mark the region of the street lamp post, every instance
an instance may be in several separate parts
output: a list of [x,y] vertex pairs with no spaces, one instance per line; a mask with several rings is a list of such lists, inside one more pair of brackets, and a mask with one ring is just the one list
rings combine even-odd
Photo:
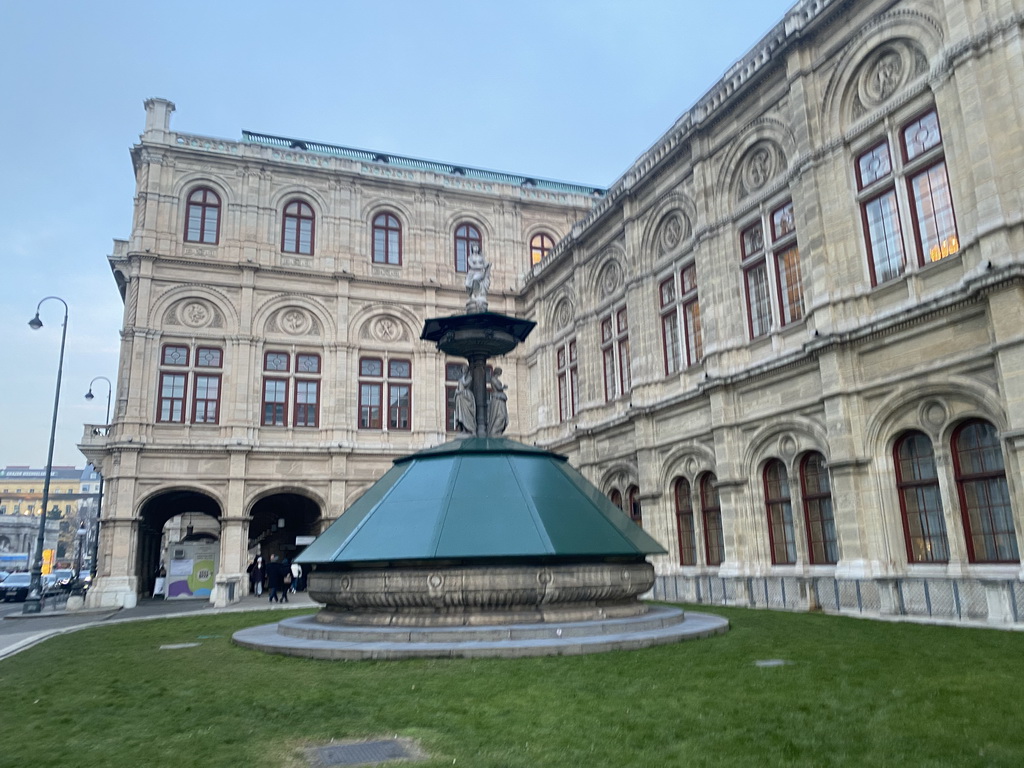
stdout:
[[[96,519],[94,523],[93,539],[91,549],[90,575],[94,582],[97,572],[98,546],[104,486],[104,478],[101,471],[99,482]],[[105,424],[109,434],[112,385],[110,380],[102,375],[93,378],[89,385],[89,389],[84,398],[90,401],[95,398],[92,391],[92,385],[97,381],[102,380],[107,384],[108,390],[107,394]]]
[[39,313],[42,304],[51,299],[59,301],[64,305],[65,310],[63,319],[60,349],[48,452],[43,491],[40,520],[30,579],[29,593],[24,604],[23,614],[41,613],[42,579],[42,563],[49,496],[51,480],[53,456],[59,404],[69,310],[66,300],[55,296],[47,296],[39,302],[35,316],[28,324],[35,331],[43,326]]
[[88,532],[84,521],[81,521],[80,526],[76,533],[77,552],[76,556],[75,579],[76,583],[80,581],[85,542],[85,538]]

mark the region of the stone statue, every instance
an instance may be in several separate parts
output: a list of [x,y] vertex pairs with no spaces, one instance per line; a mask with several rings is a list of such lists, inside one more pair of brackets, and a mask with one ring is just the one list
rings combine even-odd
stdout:
[[458,381],[455,394],[454,409],[454,418],[456,430],[462,432],[466,432],[472,435],[476,435],[476,400],[472,388],[472,374],[470,369],[467,365],[463,374]]
[[467,259],[467,273],[465,284],[469,298],[466,307],[468,312],[485,312],[488,306],[487,295],[490,284],[490,274],[491,266],[485,259],[478,245],[473,244]]
[[492,390],[488,403],[488,428],[487,433],[489,437],[498,437],[504,433],[508,425],[507,386],[502,383],[500,379],[502,368],[495,368],[490,379]]

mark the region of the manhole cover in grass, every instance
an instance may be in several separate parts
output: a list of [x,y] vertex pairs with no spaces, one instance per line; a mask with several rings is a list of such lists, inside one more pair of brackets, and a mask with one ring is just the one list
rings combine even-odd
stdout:
[[316,768],[331,768],[335,766],[357,766],[374,765],[394,761],[410,762],[425,759],[425,755],[419,750],[413,741],[406,739],[388,739],[380,740],[364,741],[310,748],[307,752]]

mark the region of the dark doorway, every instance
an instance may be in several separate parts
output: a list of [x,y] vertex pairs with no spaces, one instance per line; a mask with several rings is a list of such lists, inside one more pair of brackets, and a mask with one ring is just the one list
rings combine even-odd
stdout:
[[296,542],[296,537],[313,536],[320,534],[319,525],[321,515],[319,505],[309,498],[296,494],[284,493],[265,497],[253,505],[249,530],[249,550],[256,550],[266,558],[274,554],[290,561],[305,548],[306,544]]
[[163,553],[161,549],[164,529],[167,522],[177,516],[192,516],[207,515],[219,521],[221,514],[220,508],[216,501],[204,494],[192,491],[179,490],[162,493],[147,501],[141,508],[138,525],[138,553],[136,563],[136,572],[139,582],[139,596],[152,596],[155,581],[161,562]]

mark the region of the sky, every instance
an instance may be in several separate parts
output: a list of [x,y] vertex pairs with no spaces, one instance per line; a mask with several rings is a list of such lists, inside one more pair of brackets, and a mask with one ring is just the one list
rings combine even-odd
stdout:
[[158,96],[176,103],[171,130],[234,140],[247,130],[589,185],[609,186],[783,17],[796,0],[313,0],[292,7],[260,0],[180,0],[174,3],[110,0],[0,0],[0,71],[5,75],[0,110],[0,351],[8,373],[0,378],[0,465],[46,466],[65,306],[58,300],[43,301],[40,330],[27,326],[42,299],[56,295],[68,304],[68,323],[53,464],[85,466],[77,446],[85,424],[104,424],[108,384],[97,379],[92,402],[83,398],[95,376],[116,380],[123,305],[106,261],[114,240],[129,237],[135,183],[128,151],[144,128],[143,100]]

